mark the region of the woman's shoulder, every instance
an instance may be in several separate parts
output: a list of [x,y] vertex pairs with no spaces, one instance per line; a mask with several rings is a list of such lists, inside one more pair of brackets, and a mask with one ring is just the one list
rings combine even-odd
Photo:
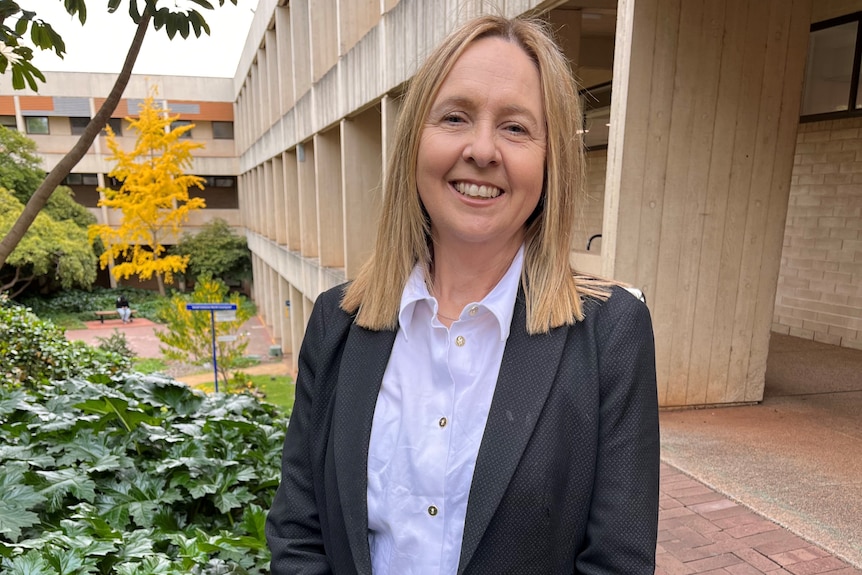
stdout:
[[640,289],[618,282],[582,277],[581,280],[589,289],[582,289],[584,318],[587,323],[614,324],[624,318],[644,315],[649,318],[649,312],[644,294]]
[[341,303],[347,288],[350,284],[347,282],[330,288],[320,293],[315,300],[313,308],[313,314],[319,315],[323,315],[330,321],[337,321],[336,318],[340,318],[345,321],[352,322],[353,315],[346,312],[341,308]]

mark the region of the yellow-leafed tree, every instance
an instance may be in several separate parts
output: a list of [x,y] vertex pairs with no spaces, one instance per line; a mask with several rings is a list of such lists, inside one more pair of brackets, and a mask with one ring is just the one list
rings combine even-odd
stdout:
[[115,227],[105,224],[92,225],[89,232],[91,242],[100,237],[106,249],[100,257],[100,264],[103,269],[114,261],[112,273],[118,280],[137,275],[141,281],[156,277],[160,293],[165,296],[165,283],[171,283],[174,274],[184,271],[188,263],[188,256],[168,255],[164,244],[179,237],[183,223],[187,221],[191,211],[206,207],[203,199],[189,197],[189,187],[203,188],[204,178],[184,173],[191,165],[192,151],[204,146],[181,137],[194,126],[190,124],[170,129],[179,116],[170,116],[167,110],[157,105],[153,93],[141,105],[139,117],[126,119],[137,133],[136,146],[129,153],[121,148],[113,132],[108,128],[107,144],[112,153],[110,160],[117,163],[109,175],[121,183],[120,189],[100,188],[104,195],[98,205],[120,210],[123,216],[120,225]]

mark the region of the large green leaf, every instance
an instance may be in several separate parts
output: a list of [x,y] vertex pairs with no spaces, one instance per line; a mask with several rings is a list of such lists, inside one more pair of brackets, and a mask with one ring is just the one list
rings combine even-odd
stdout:
[[131,431],[143,422],[153,425],[159,422],[157,419],[148,415],[139,409],[129,407],[129,402],[123,399],[104,397],[100,399],[93,399],[77,404],[76,407],[86,413],[93,413],[101,415],[108,418],[116,418],[127,431]]
[[6,575],[56,575],[56,573],[50,566],[47,561],[39,552],[32,550],[20,556],[15,557],[11,559],[3,559],[0,564],[3,568],[2,572]]
[[67,495],[70,494],[79,499],[92,503],[95,499],[96,483],[84,472],[76,468],[65,468],[54,471],[36,471],[46,481],[46,485],[38,492],[46,498],[48,511],[53,512],[62,506]]
[[133,468],[133,462],[126,454],[125,449],[122,445],[118,446],[107,434],[97,435],[88,429],[78,434],[69,442],[59,447],[64,452],[58,458],[58,466],[71,466],[75,463],[79,463],[85,466],[92,472],[98,472]]
[[14,541],[21,535],[22,529],[30,527],[39,523],[39,516],[31,510],[45,501],[45,497],[37,492],[32,486],[25,483],[24,465],[10,464],[0,471],[0,532]]
[[95,558],[88,558],[80,547],[71,549],[55,549],[45,554],[48,562],[51,567],[55,569],[56,575],[82,575],[96,573],[98,572],[97,561]]

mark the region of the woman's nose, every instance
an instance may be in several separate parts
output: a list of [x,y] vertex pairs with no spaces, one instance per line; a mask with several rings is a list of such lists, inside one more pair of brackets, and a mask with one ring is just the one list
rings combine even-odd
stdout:
[[474,162],[478,167],[484,167],[500,163],[500,154],[495,131],[493,127],[476,124],[470,134],[470,139],[465,146],[463,155],[465,160]]

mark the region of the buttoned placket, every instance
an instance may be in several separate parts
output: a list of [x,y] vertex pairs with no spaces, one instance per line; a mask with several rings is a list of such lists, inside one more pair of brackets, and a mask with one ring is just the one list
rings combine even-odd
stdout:
[[[434,423],[437,429],[433,430],[439,437],[440,444],[445,444],[445,453],[450,453],[453,427],[454,405],[456,386],[463,383],[471,371],[468,336],[470,320],[477,316],[479,309],[478,305],[472,304],[467,310],[466,318],[453,322],[451,326],[447,327],[437,320],[432,323],[432,337],[440,343],[439,338],[446,338],[445,348],[446,352],[445,357],[446,381],[452,391],[447,396],[449,400],[437,419]],[[445,522],[445,510],[441,501],[434,501],[428,500],[426,512],[428,520],[438,521],[442,530]],[[448,468],[447,462],[442,462],[441,493],[446,493],[446,479]]]

